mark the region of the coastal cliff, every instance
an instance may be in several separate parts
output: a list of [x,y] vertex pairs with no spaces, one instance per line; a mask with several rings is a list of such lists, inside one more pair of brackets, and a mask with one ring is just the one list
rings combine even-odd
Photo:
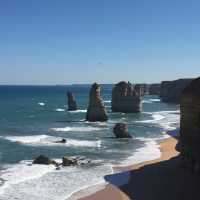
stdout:
[[184,89],[193,79],[178,79],[180,80],[170,81],[163,81],[161,84],[160,93],[160,97],[162,101],[162,102],[171,103],[175,103],[179,104],[182,92]]
[[200,171],[200,78],[193,80],[183,91],[181,98],[181,103],[180,108],[181,112],[180,131],[180,139],[179,143],[181,154],[186,165],[190,168],[195,171]]
[[137,91],[131,83],[122,81],[115,85],[112,92],[112,111],[115,112],[133,113],[137,112],[141,112],[142,108],[141,87],[138,87]]
[[106,110],[100,95],[100,91],[101,89],[99,84],[95,83],[92,86],[90,91],[89,104],[87,111],[86,120],[89,121],[93,122],[98,121],[107,121],[108,119],[107,111]]

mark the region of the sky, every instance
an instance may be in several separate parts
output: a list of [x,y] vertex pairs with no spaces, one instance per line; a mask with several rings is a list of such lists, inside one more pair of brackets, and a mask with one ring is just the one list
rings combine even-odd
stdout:
[[97,82],[102,83],[114,83],[123,80],[139,83],[141,82],[154,83],[164,80],[171,80],[180,78],[195,77],[200,76],[200,1],[194,0],[0,0],[0,84],[28,84],[35,85],[89,83]]

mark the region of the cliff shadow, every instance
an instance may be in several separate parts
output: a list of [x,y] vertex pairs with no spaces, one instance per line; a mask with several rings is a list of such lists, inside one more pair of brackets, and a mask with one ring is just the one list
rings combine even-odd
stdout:
[[[180,155],[169,160],[147,165],[135,170],[120,173],[106,176],[105,180],[111,184],[119,188],[123,192],[131,199],[136,200],[196,200],[200,200],[200,176],[190,172],[181,165],[181,160]],[[123,184],[128,180],[129,179],[127,184]]]

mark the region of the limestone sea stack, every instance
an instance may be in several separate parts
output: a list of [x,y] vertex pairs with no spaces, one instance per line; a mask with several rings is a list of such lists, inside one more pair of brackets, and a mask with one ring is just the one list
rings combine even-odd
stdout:
[[90,92],[89,101],[89,105],[87,111],[86,120],[92,122],[101,121],[99,122],[107,121],[108,119],[107,111],[106,110],[100,95],[100,91],[101,89],[99,84],[95,83],[94,83],[91,88]]
[[200,78],[193,80],[183,91],[181,98],[180,110],[181,110],[180,132],[180,136],[179,143],[181,154],[183,158],[184,162],[191,170],[200,172]]
[[67,92],[68,102],[68,111],[76,111],[77,109],[77,104],[73,93],[71,92]]
[[115,85],[112,92],[112,111],[114,112],[133,113],[141,112],[142,108],[142,103],[141,92],[138,88],[136,92],[136,90],[132,84],[128,82],[122,81]]
[[180,80],[170,81],[164,81],[161,83],[160,96],[160,97],[163,102],[170,103],[175,103],[179,104],[182,92],[186,86],[190,84],[193,79],[178,79]]
[[136,84],[135,86],[135,90],[139,92],[140,92],[141,96],[148,95],[149,93],[149,86],[150,85],[146,84],[142,83],[144,84]]
[[128,129],[128,125],[124,123],[118,123],[114,126],[113,131],[114,135],[115,133],[116,138],[131,138],[133,137],[129,134]]
[[149,95],[160,95],[160,90],[161,84],[150,84],[149,87]]

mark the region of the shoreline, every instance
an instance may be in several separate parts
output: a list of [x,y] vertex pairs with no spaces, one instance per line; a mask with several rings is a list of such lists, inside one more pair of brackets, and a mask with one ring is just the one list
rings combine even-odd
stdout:
[[177,142],[177,140],[171,136],[169,134],[169,138],[164,138],[157,142],[161,154],[158,158],[149,160],[135,164],[125,165],[120,166],[116,165],[113,166],[113,173],[108,175],[104,177],[105,181],[104,183],[100,184],[96,184],[92,186],[87,187],[84,189],[74,193],[73,195],[66,200],[100,200],[104,199],[115,200],[127,200],[131,199],[126,196],[120,189],[122,187],[129,184],[131,178],[131,174],[133,171],[151,164],[156,163],[167,160],[178,155],[179,153],[175,150],[175,146]]

